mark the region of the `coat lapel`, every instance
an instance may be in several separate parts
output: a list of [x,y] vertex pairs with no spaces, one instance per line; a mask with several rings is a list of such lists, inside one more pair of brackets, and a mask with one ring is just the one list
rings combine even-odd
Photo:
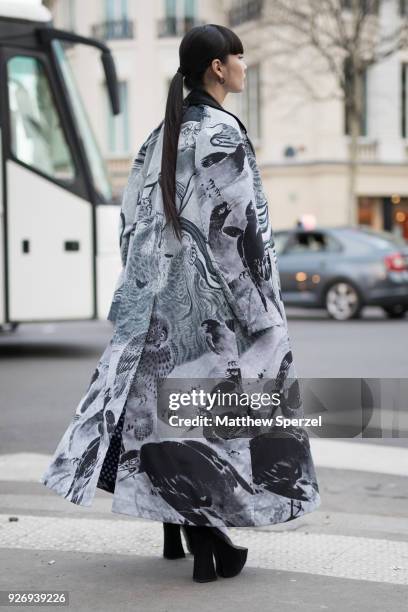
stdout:
[[206,90],[197,88],[192,90],[185,98],[183,103],[188,106],[203,104],[214,107],[227,113],[235,118],[239,124],[244,133],[247,134],[246,128],[242,121],[234,114],[226,109],[212,96]]

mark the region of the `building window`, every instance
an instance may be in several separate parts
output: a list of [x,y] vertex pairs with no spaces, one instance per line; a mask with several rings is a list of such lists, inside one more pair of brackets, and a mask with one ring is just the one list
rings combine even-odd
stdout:
[[182,18],[190,19],[194,19],[196,15],[196,0],[165,0],[165,16],[171,19]]
[[231,8],[228,12],[228,21],[230,26],[235,26],[251,20],[258,19],[262,16],[263,0],[235,0],[233,3]]
[[246,73],[245,87],[240,96],[240,115],[243,122],[247,129],[249,137],[254,141],[259,140],[261,136],[261,127],[260,80],[260,67],[258,63],[254,65],[248,66]]
[[403,138],[408,138],[408,124],[407,126],[408,118],[408,63],[402,63],[401,66],[401,132]]
[[[352,74],[350,60],[346,59],[344,65],[346,89],[346,98],[344,108],[344,116],[345,134],[349,136],[351,132],[350,123],[350,116],[349,105],[347,99],[350,99],[352,89],[354,75]],[[367,136],[367,70],[365,70],[362,78],[360,106],[361,110],[359,136]]]
[[197,11],[196,0],[165,0],[164,8],[165,18],[159,21],[159,36],[181,36],[194,26],[202,23],[197,20]]
[[75,30],[75,8],[76,0],[64,0],[61,4],[63,26],[66,30],[73,31]]
[[405,17],[407,17],[408,15],[408,0],[400,0],[400,16]]
[[127,0],[105,0],[105,12],[107,21],[117,21],[128,18],[128,11]]
[[176,4],[176,0],[165,0],[165,18],[166,28],[169,35],[177,35],[177,25]]
[[129,39],[134,37],[134,33],[133,22],[128,17],[128,0],[105,0],[105,21],[101,23],[97,24],[92,27],[92,35],[97,38],[108,39]]
[[[129,116],[128,111],[129,107],[128,100],[128,83],[123,81],[119,83],[119,95],[121,111],[119,115],[113,116],[109,105],[107,110],[108,116],[108,152],[113,155],[124,156],[128,155],[130,149],[129,126]],[[106,96],[107,104],[108,102],[108,96]]]

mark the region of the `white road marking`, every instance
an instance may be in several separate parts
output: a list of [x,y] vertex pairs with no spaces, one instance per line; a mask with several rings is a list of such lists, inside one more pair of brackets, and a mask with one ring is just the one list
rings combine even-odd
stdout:
[[7,481],[32,482],[38,482],[40,477],[46,469],[52,457],[51,455],[36,453],[12,453],[0,455],[0,480]]
[[[392,517],[374,517],[360,530],[354,519],[350,517],[353,534],[323,533],[312,524],[321,520],[317,512],[305,518],[311,523],[296,529],[294,523],[254,528],[230,528],[231,536],[236,543],[249,548],[247,566],[252,567],[396,584],[408,585],[408,541],[396,541],[396,536],[403,531],[400,524],[395,525]],[[72,516],[52,516],[57,509],[54,503],[48,517],[20,514],[22,506],[35,513],[36,505],[28,500],[20,506],[23,498],[8,494],[0,497],[5,502],[0,517],[0,548],[26,549],[149,556],[162,554],[162,526],[160,522],[133,517],[88,518]],[[408,469],[408,449],[331,439],[310,438],[311,449],[316,468],[323,467],[363,471],[406,476]],[[51,461],[51,455],[32,453],[0,455],[1,481],[37,482]],[[95,498],[93,510],[107,511],[111,504],[111,498]],[[32,496],[40,510],[42,496]],[[9,513],[20,519],[9,523]],[[339,517],[332,529],[338,531]],[[392,525],[383,524],[386,518]]]
[[[230,528],[231,536],[234,543],[249,547],[247,567],[295,572],[393,584],[408,585],[408,542],[340,535],[327,535],[312,533],[260,531],[246,528]],[[0,548],[25,549],[113,554],[162,557],[162,526],[161,522],[138,519],[132,521],[21,515],[17,522],[8,522],[8,515],[0,515]],[[189,554],[183,562],[193,559]]]
[[320,467],[370,472],[400,476],[408,476],[408,448],[382,445],[366,443],[350,442],[346,440],[330,439],[310,438],[311,451],[316,468]]

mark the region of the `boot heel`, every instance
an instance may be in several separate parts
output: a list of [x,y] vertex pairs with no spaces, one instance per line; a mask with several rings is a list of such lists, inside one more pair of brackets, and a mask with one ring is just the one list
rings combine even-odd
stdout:
[[213,554],[212,536],[210,530],[205,527],[185,525],[185,528],[190,539],[191,540],[194,553],[193,574],[193,580],[197,582],[207,582],[216,580],[217,576],[214,565]]
[[194,554],[192,542],[190,537],[186,530],[184,525],[182,525],[181,528],[181,530],[184,535],[187,549],[190,554]]
[[220,576],[225,578],[237,576],[240,573],[246,563],[248,550],[247,548],[237,546],[229,543],[224,539],[213,534],[213,548],[216,565],[216,573]]
[[170,559],[176,559],[185,557],[185,553],[183,548],[180,531],[180,524],[163,523],[164,536],[163,557]]

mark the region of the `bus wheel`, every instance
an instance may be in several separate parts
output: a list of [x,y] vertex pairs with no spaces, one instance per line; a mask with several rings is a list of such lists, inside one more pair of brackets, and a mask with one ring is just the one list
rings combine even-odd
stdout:
[[18,322],[14,322],[10,323],[6,323],[2,325],[0,325],[0,333],[3,332],[13,332],[18,328],[19,324]]

